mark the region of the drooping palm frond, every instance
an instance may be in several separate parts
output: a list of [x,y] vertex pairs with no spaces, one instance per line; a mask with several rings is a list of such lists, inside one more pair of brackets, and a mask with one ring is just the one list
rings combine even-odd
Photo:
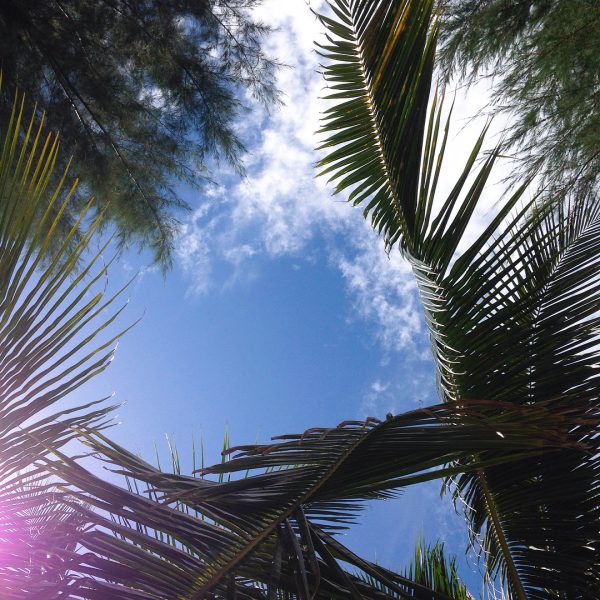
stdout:
[[[398,70],[394,83],[395,95],[378,95],[379,79],[371,74],[379,72],[385,56],[421,51],[422,63],[431,66],[435,26],[415,19],[424,3],[405,0],[386,11],[378,1],[333,0],[335,19],[322,19],[330,32],[325,76],[340,101],[325,115],[323,130],[328,136],[323,146],[333,148],[320,165],[351,165],[352,178],[341,168],[332,172],[340,190],[349,189],[349,200],[365,205],[377,230],[385,233],[388,245],[397,242],[412,265],[423,300],[443,400],[453,402],[481,398],[534,406],[553,398],[574,410],[571,428],[591,445],[588,457],[563,450],[558,457],[542,455],[514,464],[470,471],[458,478],[456,491],[467,498],[467,516],[475,533],[484,530],[489,575],[501,574],[514,597],[546,598],[561,595],[586,598],[597,588],[599,575],[598,429],[579,428],[580,417],[598,413],[598,310],[600,241],[597,202],[594,198],[557,204],[552,210],[524,197],[528,181],[510,195],[489,225],[458,258],[456,253],[494,165],[495,152],[475,169],[484,135],[478,141],[452,191],[436,211],[434,201],[448,130],[440,131],[441,109],[435,96],[427,124],[421,117],[429,99],[427,92],[419,96],[421,105],[398,114],[397,107],[405,91],[429,84],[431,71]],[[414,145],[402,135],[409,118],[422,129],[414,134]],[[399,140],[412,149],[412,160],[396,160]],[[342,94],[352,95],[360,109],[343,104]],[[421,37],[415,50],[415,31],[429,31],[429,38]],[[390,161],[397,170],[393,176],[382,167]],[[410,190],[398,182],[419,181]],[[371,127],[370,140],[363,131]]]
[[[43,121],[34,114],[25,119],[25,98],[16,98],[8,130],[2,133],[0,144],[0,538],[3,559],[0,565],[1,596],[11,598],[30,583],[47,599],[64,588],[62,581],[51,576],[60,561],[52,550],[53,544],[63,547],[56,534],[36,527],[35,521],[51,510],[53,523],[67,529],[73,525],[73,512],[57,502],[50,488],[33,491],[36,482],[45,476],[32,467],[34,461],[46,455],[49,448],[60,448],[76,437],[77,428],[93,426],[101,429],[107,426],[111,407],[100,401],[77,407],[56,404],[96,374],[102,372],[110,362],[117,336],[102,336],[121,310],[111,306],[120,294],[107,298],[102,288],[107,266],[102,263],[102,248],[88,255],[91,241],[101,219],[94,219],[86,233],[73,243],[86,214],[82,214],[77,224],[59,244],[51,244],[57,221],[76,187],[65,188],[66,172],[55,190],[48,188],[59,147],[58,138],[44,131]],[[44,555],[46,568],[36,561]]]
[[[444,592],[379,567],[359,558],[335,539],[335,532],[351,523],[365,500],[388,497],[405,486],[531,455],[561,450],[565,445],[580,453],[586,449],[565,427],[571,420],[570,409],[517,406],[466,402],[459,405],[445,404],[415,411],[381,421],[347,422],[330,429],[314,428],[301,435],[280,436],[280,443],[232,448],[233,458],[202,470],[199,478],[161,472],[97,433],[81,431],[94,453],[108,461],[111,468],[150,492],[148,496],[103,481],[57,451],[58,460],[45,461],[44,468],[62,481],[66,493],[60,500],[73,508],[89,527],[78,539],[82,551],[65,556],[71,572],[93,576],[87,583],[87,597],[120,600],[132,597],[143,599],[182,597],[192,600],[208,597],[229,598],[235,592],[239,598],[273,598],[281,589],[299,598],[384,598],[391,597],[450,598]],[[345,570],[347,564],[381,583],[379,588]],[[596,421],[592,419],[581,426],[593,427]],[[397,595],[384,595],[383,586]],[[206,477],[225,475],[216,481]]]

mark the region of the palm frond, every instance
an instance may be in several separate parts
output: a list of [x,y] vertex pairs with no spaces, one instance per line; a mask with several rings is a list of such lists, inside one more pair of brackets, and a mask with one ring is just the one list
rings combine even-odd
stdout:
[[[415,546],[414,558],[404,573],[405,577],[449,598],[456,600],[473,600],[473,596],[469,592],[457,573],[456,562],[455,558],[447,559],[444,552],[444,544],[439,542],[432,546],[426,545],[422,540],[418,540]],[[365,579],[373,586],[390,595],[397,598],[403,598],[394,589],[382,583],[380,578],[376,578],[365,574]]]
[[[598,586],[598,505],[598,430],[580,428],[579,418],[598,414],[598,356],[599,232],[597,200],[557,201],[543,206],[536,196],[524,201],[528,180],[506,198],[496,217],[461,256],[455,256],[498,156],[494,151],[477,166],[485,131],[476,143],[453,189],[436,212],[433,204],[448,131],[441,132],[441,103],[436,94],[432,99],[429,120],[407,110],[415,127],[412,161],[392,160],[398,169],[405,168],[404,181],[419,181],[409,191],[395,174],[383,168],[399,140],[411,144],[393,124],[398,112],[389,97],[377,93],[379,63],[385,62],[383,48],[393,47],[400,57],[414,49],[417,31],[435,35],[435,24],[413,21],[410,32],[403,28],[408,18],[382,10],[380,1],[334,1],[335,18],[323,20],[332,38],[325,75],[339,91],[338,102],[324,117],[323,131],[330,135],[323,146],[331,149],[321,164],[351,165],[351,178],[341,168],[332,171],[338,190],[349,189],[349,201],[365,203],[368,210],[377,210],[374,228],[385,233],[388,244],[398,241],[415,274],[425,310],[443,401],[458,402],[478,398],[532,406],[552,400],[573,410],[571,429],[590,445],[590,454],[586,456],[565,450],[554,456],[542,454],[515,464],[470,470],[457,479],[456,493],[465,497],[468,518],[475,533],[485,530],[484,544],[490,577],[499,574],[507,580],[510,593],[519,598],[546,598],[553,594],[586,597]],[[419,105],[427,105],[430,72],[426,70],[397,78],[393,85],[399,99],[408,88],[422,89]],[[420,37],[421,65],[433,61],[433,48]],[[406,2],[393,4],[404,7],[404,15],[415,14],[417,3]],[[346,88],[352,90],[356,106],[346,103],[341,95]],[[350,38],[353,45],[352,53],[340,52]]]
[[350,0],[333,0],[330,4],[336,18],[320,17],[329,32],[327,44],[319,46],[320,53],[327,59],[324,74],[331,92],[326,98],[336,103],[324,113],[321,133],[329,136],[319,149],[334,148],[320,161],[321,173],[338,180],[336,192],[350,188],[349,200],[356,205],[365,203],[364,216],[371,215],[372,226],[383,235],[390,247],[398,242],[409,249],[413,248],[416,226],[416,200],[419,183],[420,164],[435,50],[436,28],[431,26],[433,2],[429,0],[403,0],[391,3],[383,0],[369,2]]
[[419,582],[445,594],[457,600],[472,600],[473,598],[458,575],[455,558],[446,559],[443,544],[437,543],[432,546],[425,545],[422,541],[418,541],[415,548],[415,555],[413,561],[406,571],[406,577]]
[[[445,404],[400,415],[385,420],[351,421],[329,429],[315,428],[298,435],[282,435],[275,444],[230,448],[231,459],[201,470],[195,477],[163,472],[124,450],[99,433],[81,430],[93,453],[104,458],[112,470],[138,483],[130,489],[105,482],[56,450],[57,460],[46,460],[43,467],[63,482],[65,494],[60,501],[72,506],[90,527],[78,540],[83,552],[70,554],[72,572],[93,574],[98,598],[128,599],[135,589],[136,598],[184,597],[198,600],[209,594],[226,598],[231,585],[241,597],[249,597],[248,585],[264,588],[266,597],[274,597],[275,590],[285,590],[299,597],[390,597],[341,567],[339,563],[353,565],[404,597],[448,598],[443,592],[397,574],[392,574],[358,558],[335,539],[335,533],[353,521],[365,500],[388,497],[405,486],[531,455],[568,448],[585,453],[585,447],[563,427],[570,422],[570,409],[548,406],[546,411],[519,406],[464,402],[460,405]],[[581,426],[594,427],[593,419]],[[134,492],[142,487],[148,495]]]
[[[560,398],[580,414],[599,414],[598,360],[598,326],[600,225],[597,201],[589,199],[570,206],[567,202],[558,205],[558,210],[539,215],[535,214],[515,226],[501,252],[512,258],[509,268],[498,261],[493,272],[495,284],[485,291],[475,283],[483,268],[490,269],[490,251],[485,264],[481,258],[464,270],[464,263],[448,276],[448,286],[455,299],[451,322],[445,327],[454,344],[460,343],[462,375],[458,384],[464,395],[481,394],[485,386],[490,397],[533,405],[550,397]],[[487,528],[483,541],[489,557],[492,574],[500,568],[501,543],[508,544],[517,569],[531,597],[545,597],[549,590],[587,595],[598,586],[599,548],[598,443],[596,431],[582,431],[581,438],[590,440],[590,455],[583,457],[564,452],[558,460],[543,456],[515,465],[514,469],[490,468],[480,477],[462,476],[457,480],[456,492],[463,495],[471,509],[468,513],[473,532],[480,533],[485,522],[484,515],[492,510],[501,527],[504,542],[492,528]]]
[[[34,461],[46,455],[49,448],[60,448],[76,437],[78,428],[92,426],[102,429],[108,425],[111,407],[101,400],[77,407],[57,404],[71,392],[105,369],[111,360],[117,336],[103,333],[123,309],[112,307],[120,294],[107,297],[102,288],[108,266],[102,263],[103,247],[91,253],[90,245],[102,217],[93,218],[87,232],[78,237],[79,227],[88,214],[86,209],[68,235],[57,246],[51,243],[60,215],[72,197],[76,184],[66,188],[67,172],[54,190],[48,187],[59,149],[58,136],[45,132],[43,121],[33,113],[26,119],[25,98],[16,97],[10,122],[0,141],[0,512],[5,519],[0,535],[5,558],[0,565],[0,578],[4,590],[23,589],[28,578],[38,580],[47,599],[62,589],[62,582],[49,577],[58,560],[51,548],[53,535],[34,533],[33,514],[52,513],[54,521],[68,528],[72,523],[71,513],[55,501],[50,490],[32,493],[32,482],[44,476],[33,468]],[[35,558],[44,553],[54,565],[41,572]],[[17,547],[30,555],[17,560]],[[26,542],[33,535],[36,543]]]

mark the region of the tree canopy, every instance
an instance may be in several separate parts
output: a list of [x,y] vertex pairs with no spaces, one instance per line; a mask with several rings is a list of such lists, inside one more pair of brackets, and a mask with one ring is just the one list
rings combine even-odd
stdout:
[[[182,0],[165,2],[161,0],[8,0],[0,3],[0,46],[1,66],[7,83],[0,98],[0,111],[5,129],[15,87],[44,108],[49,128],[59,132],[65,147],[74,154],[72,172],[81,179],[79,202],[66,212],[61,224],[65,233],[86,198],[94,195],[97,209],[108,205],[106,217],[115,224],[122,244],[133,242],[152,248],[155,258],[164,265],[169,264],[178,211],[187,207],[174,188],[182,181],[198,185],[211,179],[208,165],[211,159],[223,160],[240,171],[243,146],[235,130],[234,120],[246,108],[242,97],[248,92],[269,106],[278,98],[274,84],[275,61],[266,56],[260,45],[269,28],[252,19],[250,12],[261,0]],[[58,159],[64,167],[70,154],[63,152]]]
[[600,4],[593,0],[441,0],[441,39],[440,64],[446,76],[472,83],[486,78],[492,85],[491,113],[503,112],[510,117],[505,132],[504,150],[515,157],[515,179],[524,176],[541,175],[541,185],[548,187],[550,193],[570,191],[582,196],[598,188],[600,173],[600,47]]

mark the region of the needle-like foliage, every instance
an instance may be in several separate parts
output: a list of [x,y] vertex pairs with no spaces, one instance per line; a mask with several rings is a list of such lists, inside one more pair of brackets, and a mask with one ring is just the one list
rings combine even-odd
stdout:
[[[205,187],[211,181],[215,163],[221,161],[241,171],[244,147],[234,123],[249,106],[244,96],[256,97],[269,109],[278,104],[275,76],[276,61],[265,54],[261,45],[270,28],[254,18],[252,12],[261,0],[3,0],[0,4],[0,66],[11,86],[17,86],[46,110],[50,128],[59,130],[69,152],[75,153],[71,170],[81,181],[81,191],[64,211],[58,225],[65,235],[78,216],[82,203],[93,196],[93,210],[105,212],[104,223],[111,223],[121,244],[148,248],[162,267],[169,267],[180,218],[190,208],[176,188],[179,183]],[[10,87],[0,94],[0,125],[6,125],[14,90]],[[57,156],[61,173],[70,155]]]
[[600,4],[595,0],[443,0],[439,2],[441,18],[441,47],[438,61],[445,76],[455,78],[457,82],[470,84],[485,81],[491,89],[491,101],[486,110],[493,114],[501,112],[510,117],[504,131],[504,152],[513,156],[512,179],[539,174],[544,185],[555,191],[568,189],[582,198],[591,192],[598,193],[600,178],[600,79],[598,73],[600,58]]

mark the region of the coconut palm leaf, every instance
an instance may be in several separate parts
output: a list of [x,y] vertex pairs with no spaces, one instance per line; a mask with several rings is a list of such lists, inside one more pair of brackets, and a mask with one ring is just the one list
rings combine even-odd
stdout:
[[[16,96],[8,128],[0,139],[0,538],[1,546],[0,581],[3,598],[19,597],[17,591],[30,584],[46,599],[63,590],[61,578],[52,576],[58,569],[56,555],[50,546],[63,544],[49,528],[52,524],[64,530],[74,527],[74,512],[56,501],[51,488],[39,487],[43,475],[31,466],[51,448],[60,448],[75,438],[77,428],[93,426],[102,429],[108,424],[110,407],[100,401],[76,407],[56,403],[109,365],[117,336],[104,334],[121,310],[111,308],[119,294],[107,298],[102,288],[108,267],[102,263],[102,248],[86,255],[101,218],[92,219],[88,232],[76,238],[87,212],[82,213],[78,223],[59,244],[50,244],[60,215],[72,196],[76,184],[66,188],[66,172],[55,189],[48,188],[59,148],[58,137],[44,132],[43,119],[33,113],[27,118],[25,98]],[[39,521],[43,517],[49,527],[41,527]],[[43,555],[45,567],[36,561]]]
[[[444,544],[439,542],[432,546],[425,545],[422,540],[418,540],[415,548],[414,557],[404,574],[409,579],[456,600],[474,600],[472,596],[458,575],[455,558],[447,559],[444,552]],[[383,584],[380,580],[367,575],[366,580],[373,586],[394,597],[402,597],[395,594],[394,590]]]
[[[441,131],[441,109],[437,94],[431,101],[429,121],[422,117],[429,101],[427,86],[431,76],[436,28],[422,2],[332,1],[336,17],[323,19],[331,37],[323,52],[329,61],[324,73],[338,103],[325,115],[322,132],[328,136],[322,147],[331,149],[320,165],[337,180],[337,191],[348,190],[350,202],[364,204],[376,230],[384,233],[388,246],[397,242],[414,269],[425,311],[443,401],[457,402],[478,397],[534,406],[553,398],[574,410],[572,429],[577,430],[580,416],[598,413],[598,279],[600,242],[597,203],[593,198],[577,201],[562,200],[554,210],[540,205],[535,197],[524,200],[528,181],[506,198],[494,220],[458,258],[456,254],[497,157],[494,151],[479,165],[476,160],[484,141],[481,135],[452,191],[436,211],[434,201],[448,129]],[[455,491],[466,499],[467,515],[475,535],[485,530],[483,541],[490,577],[500,573],[514,597],[545,598],[559,596],[588,597],[599,584],[598,437],[594,428],[579,433],[591,446],[589,457],[565,451],[555,458],[543,454],[514,465],[471,470],[457,479]],[[421,53],[422,71],[402,69],[399,57],[389,95],[378,92],[387,55],[404,56],[409,52]],[[397,153],[400,144],[412,151],[411,160]],[[409,119],[418,130],[407,136]],[[351,94],[354,104],[343,101],[343,94]],[[405,111],[397,112],[406,98]],[[423,89],[418,96],[407,91]]]
[[429,547],[419,540],[415,548],[414,558],[406,573],[409,578],[429,586],[457,600],[471,600],[473,596],[469,592],[457,573],[456,562],[455,558],[446,559],[444,552],[444,547],[442,543],[438,543]]
[[356,1],[340,0],[329,3],[336,18],[320,17],[329,32],[328,43],[319,46],[320,53],[329,60],[325,67],[325,77],[332,92],[325,97],[336,103],[324,113],[322,132],[331,134],[319,149],[334,148],[320,161],[321,173],[338,180],[336,192],[351,187],[349,198],[354,204],[365,204],[365,215],[370,214],[374,228],[382,233],[390,246],[397,242],[411,249],[417,224],[415,203],[419,182],[420,164],[435,49],[435,29],[431,31],[432,1]]
[[[329,429],[315,428],[298,435],[280,436],[278,443],[230,448],[231,459],[204,469],[194,477],[164,472],[138,458],[95,431],[80,431],[93,452],[107,461],[113,471],[124,475],[148,496],[102,480],[57,450],[55,460],[44,461],[44,468],[62,482],[66,492],[60,501],[72,508],[87,525],[84,533],[76,537],[82,551],[64,554],[71,572],[88,575],[87,592],[90,598],[123,599],[231,597],[273,598],[281,590],[299,598],[376,598],[395,597],[450,598],[448,594],[408,577],[386,571],[356,556],[335,539],[335,533],[354,521],[365,500],[390,497],[404,486],[541,453],[558,452],[565,446],[582,453],[587,448],[564,427],[572,422],[569,407],[534,407],[465,402],[460,405],[444,404],[388,418],[382,422],[372,418],[364,422],[349,421]],[[379,582],[377,587],[340,565],[349,565]],[[581,427],[594,427],[597,419],[581,420]]]
[[68,580],[65,565],[56,550],[69,551],[75,550],[77,535],[81,530],[82,524],[76,511],[58,500],[57,490],[48,482],[36,476],[27,475],[8,490],[3,486],[0,508],[0,588],[4,597],[11,600],[22,597],[32,598],[36,596],[51,599],[61,597],[67,587]]
[[[465,395],[481,393],[484,387],[493,390],[491,397],[505,400],[524,392],[523,400],[532,405],[549,397],[558,397],[581,413],[598,413],[598,327],[600,215],[596,202],[589,199],[572,207],[562,203],[556,212],[528,220],[532,232],[517,246],[511,239],[506,249],[518,262],[508,273],[510,280],[500,280],[496,271],[496,290],[488,291],[491,317],[484,318],[472,302],[483,297],[483,290],[468,289],[454,282],[468,276],[472,281],[480,269],[478,263],[471,266],[459,277],[460,264],[448,277],[448,286],[456,297],[453,321],[444,327],[453,341],[463,338],[461,364],[465,370],[458,384]],[[566,451],[558,462],[542,456],[519,464],[515,469],[491,468],[475,479],[466,475],[458,478],[456,492],[463,495],[472,508],[469,516],[474,533],[481,532],[486,511],[497,520],[498,528],[488,528],[483,539],[493,573],[498,567],[503,544],[510,551],[515,567],[531,597],[547,597],[549,590],[585,596],[598,586],[598,522],[598,440],[594,430],[580,433],[591,440],[591,454],[583,460]],[[488,355],[493,343],[497,348],[493,358]],[[469,320],[472,331],[465,331]]]

